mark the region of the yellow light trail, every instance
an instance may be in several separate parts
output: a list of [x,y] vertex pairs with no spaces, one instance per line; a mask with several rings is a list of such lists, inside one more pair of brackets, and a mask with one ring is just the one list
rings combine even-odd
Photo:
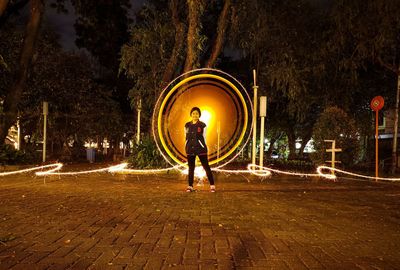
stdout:
[[[14,171],[2,172],[0,173],[0,177],[31,172],[41,170],[48,169],[48,170],[36,172],[36,176],[59,175],[76,175],[96,173],[102,172],[116,174],[114,173],[131,174],[148,174],[152,173],[155,174],[175,170],[179,171],[183,174],[187,174],[187,168],[183,165],[177,165],[172,167],[159,169],[130,169],[126,168],[129,163],[123,163],[99,169],[79,171],[62,172],[58,171],[63,167],[63,163],[52,164]],[[246,170],[230,170],[219,168],[211,169],[216,172],[238,174],[249,173],[261,177],[270,177],[272,173],[304,177],[320,177],[331,180],[335,180],[338,178],[331,173],[334,172],[359,178],[372,180],[391,181],[400,181],[400,178],[390,178],[369,176],[350,172],[327,166],[320,166],[316,168],[317,173],[307,173],[291,172],[274,169],[253,164],[249,164]],[[197,167],[195,170],[195,175],[200,178],[204,178],[205,174],[201,167]],[[325,174],[324,171],[328,171]]]
[[331,172],[333,171],[339,173],[356,177],[361,178],[373,180],[390,181],[394,182],[395,181],[400,181],[400,178],[388,178],[382,177],[368,176],[354,173],[327,166],[319,166],[317,169],[318,174],[322,177],[324,177],[330,179],[336,179],[336,176],[329,173],[322,173],[323,170],[327,170]]
[[58,172],[59,169],[61,169],[61,167],[50,171],[36,172],[36,175],[40,176],[51,175],[75,175],[86,174],[104,172],[108,172],[113,173],[118,172],[124,169],[127,165],[127,163],[123,163],[116,165],[100,169],[86,170],[82,171],[62,172]]
[[[217,163],[232,155],[232,157],[228,160],[233,160],[240,154],[233,155],[234,151],[235,151],[244,140],[247,144],[249,137],[245,139],[246,128],[249,122],[248,111],[249,105],[251,109],[253,104],[246,104],[246,98],[247,92],[244,96],[238,88],[245,89],[239,82],[235,80],[238,85],[234,85],[231,81],[222,76],[209,73],[189,75],[199,71],[216,71],[213,69],[199,69],[197,70],[193,70],[181,75],[164,88],[161,95],[158,98],[155,107],[160,109],[154,111],[152,119],[152,132],[158,149],[166,161],[172,165],[177,164],[185,166],[185,163],[179,159],[177,155],[173,151],[171,147],[167,144],[165,135],[163,134],[162,123],[164,123],[163,118],[163,113],[171,97],[184,85],[189,82],[199,79],[212,79],[224,83],[230,87],[233,93],[237,95],[239,103],[243,109],[242,129],[237,139],[232,147],[216,159],[209,160],[209,164],[212,165]],[[206,96],[205,99],[200,99],[198,105],[202,111],[202,116],[200,119],[205,122],[209,122],[209,127],[211,128],[216,120],[214,119],[217,112],[207,105],[211,100],[213,100],[212,96]],[[231,75],[221,71],[217,71],[226,77]],[[173,83],[179,79],[183,79],[175,85]],[[220,111],[222,108],[213,108]],[[161,148],[161,147],[165,150],[165,155]],[[223,111],[219,113],[222,114],[227,111]],[[173,162],[170,161],[171,158]]]
[[0,176],[6,176],[16,174],[20,174],[29,172],[34,171],[50,168],[54,167],[53,169],[43,172],[45,173],[49,173],[59,170],[64,165],[60,163],[56,163],[54,164],[47,165],[35,167],[32,168],[19,170],[6,172],[2,172],[1,171]]

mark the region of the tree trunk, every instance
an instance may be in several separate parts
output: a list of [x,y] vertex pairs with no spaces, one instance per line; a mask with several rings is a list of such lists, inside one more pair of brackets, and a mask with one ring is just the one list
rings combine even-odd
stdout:
[[271,137],[270,145],[267,151],[266,155],[269,159],[270,158],[274,147],[275,142],[279,140],[283,134],[284,133],[280,132],[278,133],[274,132],[274,136]]
[[301,147],[300,147],[298,155],[301,157],[302,156],[303,156],[304,151],[305,147],[310,140],[312,136],[312,132],[309,132],[309,133],[305,135],[302,139]]
[[229,9],[231,2],[230,0],[225,0],[224,5],[224,6],[219,17],[217,29],[217,33],[210,56],[205,66],[205,67],[210,68],[214,66],[217,59],[221,52],[223,45],[225,37],[225,32],[227,27],[228,21]]
[[26,31],[24,40],[20,55],[20,58],[14,81],[6,95],[3,105],[3,110],[4,114],[0,116],[0,143],[3,144],[8,133],[9,128],[14,124],[17,118],[17,106],[20,100],[26,81],[33,56],[39,32],[41,20],[44,8],[43,0],[32,0],[31,3],[30,14],[30,18],[26,28]]
[[0,17],[3,15],[7,7],[9,1],[7,0],[0,0]]
[[274,137],[272,138],[271,138],[269,147],[266,153],[266,157],[269,158],[270,158],[273,150],[274,145],[277,140],[278,139]]
[[397,74],[397,83],[396,102],[395,106],[394,125],[393,141],[392,148],[392,161],[391,172],[394,173],[396,172],[397,164],[397,145],[398,127],[399,109],[399,105],[400,85],[400,68]]
[[163,75],[162,82],[162,88],[166,86],[172,79],[178,62],[179,55],[182,50],[184,42],[184,24],[179,20],[178,7],[178,0],[172,0],[170,3],[170,8],[172,15],[173,23],[175,27],[175,41],[172,53],[166,68]]
[[287,133],[288,138],[289,154],[288,159],[292,159],[296,157],[296,138],[295,134],[293,130],[289,130]]
[[188,10],[188,18],[189,24],[187,36],[187,52],[185,64],[184,68],[184,72],[190,71],[196,66],[198,62],[199,46],[199,31],[200,19],[203,9],[202,5],[203,5],[202,1],[187,0]]

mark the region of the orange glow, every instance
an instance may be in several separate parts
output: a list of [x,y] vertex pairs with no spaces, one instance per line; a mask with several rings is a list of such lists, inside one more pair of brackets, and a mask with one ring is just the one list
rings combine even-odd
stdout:
[[165,88],[158,99],[153,115],[153,135],[160,151],[164,158],[172,165],[180,164],[186,166],[185,140],[184,125],[191,120],[190,111],[193,107],[199,107],[202,112],[200,120],[206,123],[207,127],[206,141],[208,148],[208,156],[210,165],[218,163],[223,160],[227,163],[240,153],[237,148],[241,149],[248,141],[245,136],[249,127],[249,115],[251,111],[251,101],[244,87],[236,80],[228,74],[221,71],[210,69],[200,69],[189,72],[178,77]]
[[[185,160],[185,138],[184,129],[185,123],[191,121],[190,114],[191,108],[196,106],[200,108],[202,112],[200,120],[207,124],[207,130],[206,139],[209,152],[209,158],[214,159],[217,153],[217,121],[221,122],[220,146],[231,147],[233,143],[229,140],[235,135],[236,122],[240,119],[237,119],[238,111],[230,96],[219,88],[211,85],[201,85],[193,87],[190,91],[183,92],[175,101],[173,105],[168,108],[169,114],[167,118],[168,126],[168,130],[164,130],[168,135],[166,138],[168,145],[174,145],[181,155],[181,159]],[[167,128],[167,124],[163,127]]]
[[209,108],[205,109],[201,109],[201,116],[200,120],[203,122],[209,127],[212,126],[209,124],[213,123],[214,124],[213,118],[216,116],[212,115],[214,114],[209,112],[210,109]]

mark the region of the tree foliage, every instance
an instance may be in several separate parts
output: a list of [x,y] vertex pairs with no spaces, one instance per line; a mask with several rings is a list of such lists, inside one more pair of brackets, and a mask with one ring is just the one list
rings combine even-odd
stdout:
[[17,108],[23,92],[24,92],[31,65],[35,51],[37,42],[39,35],[42,17],[44,10],[44,4],[43,0],[32,0],[30,3],[30,15],[27,24],[22,46],[19,54],[19,58],[16,64],[16,68],[12,76],[12,81],[4,96],[2,114],[0,114],[0,143],[4,143],[6,137],[8,133],[9,128],[16,122],[18,113]]
[[[116,136],[122,137],[123,131],[121,112],[117,102],[112,99],[111,92],[95,81],[93,72],[89,61],[85,55],[77,55],[73,53],[62,52],[56,44],[50,44],[43,42],[34,66],[30,82],[30,91],[26,92],[20,107],[22,118],[31,118],[33,111],[39,117],[41,113],[41,106],[43,101],[47,101],[49,105],[48,139],[53,142],[55,149],[61,153],[69,148],[68,143],[72,141],[80,143],[97,138],[102,142],[103,138],[112,138]],[[49,41],[49,37],[43,40]]]
[[[230,1],[191,1],[174,0],[169,3],[162,1],[150,1],[137,13],[137,20],[131,29],[131,39],[121,48],[121,57],[120,72],[133,79],[135,83],[129,94],[132,106],[136,106],[139,99],[143,99],[145,127],[149,128],[152,109],[161,90],[176,74],[196,68],[203,64],[213,66],[222,50],[227,23],[229,19],[227,15],[230,9]],[[213,20],[215,26],[220,25],[216,34],[209,29],[204,29],[204,21]],[[210,55],[203,54],[209,48]],[[218,5],[213,2],[224,3],[224,5]],[[207,8],[213,9],[211,13]]]
[[325,142],[324,140],[336,140],[336,148],[342,148],[341,154],[337,154],[337,160],[340,160],[344,166],[353,165],[359,158],[360,151],[359,134],[356,125],[355,120],[348,115],[348,114],[338,107],[328,107],[320,115],[313,128],[314,147],[317,153],[313,153],[312,158],[316,165],[324,164],[324,162],[331,159],[331,153],[327,153],[326,150],[331,148],[332,144],[329,142]]
[[[28,140],[26,147],[35,142],[42,139],[42,102],[46,100],[49,104],[48,140],[52,146],[53,156],[67,155],[70,151],[70,143],[74,141],[81,144],[85,141],[92,140],[96,142],[96,137],[101,143],[104,138],[110,139],[121,137],[126,130],[123,122],[121,110],[118,103],[113,99],[111,91],[96,81],[91,62],[85,54],[79,54],[68,52],[63,52],[58,42],[58,38],[51,29],[44,29],[38,42],[38,47],[27,83],[29,87],[24,91],[18,104],[18,109],[22,133],[22,137],[27,136]],[[7,31],[3,31],[2,35],[7,37],[10,43],[0,44],[0,48],[4,49],[7,53],[7,60],[10,64],[10,75],[14,71],[16,62],[18,58],[18,50],[21,45],[19,39],[22,34],[22,29],[12,27]],[[0,89],[5,92],[12,79],[2,72],[3,76],[0,85]]]
[[[95,3],[85,0],[70,0],[77,16],[75,27],[77,34],[77,45],[87,50],[97,61],[96,65],[77,55],[61,53],[49,44],[42,44],[43,49],[51,52],[45,58],[42,51],[34,62],[34,70],[30,76],[30,82],[37,93],[28,91],[24,95],[24,105],[18,105],[19,110],[37,108],[42,98],[48,95],[58,112],[77,110],[86,123],[90,122],[89,111],[98,106],[106,107],[110,117],[95,119],[96,126],[83,130],[88,124],[84,125],[75,119],[63,120],[80,128],[71,133],[88,133],[93,130],[100,134],[101,127],[122,122],[118,109],[125,101],[127,95],[133,109],[142,99],[144,123],[144,130],[149,130],[151,114],[158,95],[164,86],[179,73],[198,67],[216,67],[227,71],[240,79],[247,86],[251,85],[251,71],[254,67],[258,73],[259,94],[268,96],[268,127],[271,138],[284,132],[288,140],[291,158],[296,155],[295,142],[301,139],[303,147],[311,137],[314,125],[326,108],[339,107],[351,118],[355,118],[360,135],[370,135],[371,114],[369,103],[372,97],[378,95],[384,95],[387,107],[395,106],[395,90],[399,73],[400,49],[400,18],[398,14],[400,1],[362,0],[347,1],[343,0],[333,1],[321,6],[314,5],[315,1],[303,0],[238,1],[230,0],[195,1],[191,0],[148,0],[135,15],[135,21],[129,17],[130,1],[99,1]],[[13,79],[13,72],[19,62],[15,60],[22,45],[18,36],[6,31],[6,24],[2,23],[0,59],[0,93],[4,99]],[[78,94],[87,97],[87,107],[80,109],[60,102],[56,93],[80,104],[68,90],[75,88]],[[59,10],[64,11],[65,0],[53,0]],[[88,67],[72,69],[79,61]],[[50,61],[58,64],[57,68],[45,67]],[[65,132],[74,130],[71,126],[66,125]],[[90,93],[96,93],[103,98],[99,100]],[[72,82],[70,75],[77,78],[76,82]],[[104,130],[104,134],[111,132],[109,128]],[[94,71],[93,66],[102,66]]]
[[[131,100],[131,106],[136,107],[139,101],[142,100],[143,112],[151,112],[158,96],[162,89],[160,90],[163,73],[166,68],[172,48],[171,45],[174,41],[173,30],[173,26],[168,19],[169,12],[160,12],[151,6],[146,6],[141,11],[139,15],[140,22],[131,30],[132,35],[130,41],[121,48],[121,58],[120,71],[124,73],[134,80],[134,84],[129,93]],[[150,124],[151,113],[144,113],[144,123],[147,128]]]

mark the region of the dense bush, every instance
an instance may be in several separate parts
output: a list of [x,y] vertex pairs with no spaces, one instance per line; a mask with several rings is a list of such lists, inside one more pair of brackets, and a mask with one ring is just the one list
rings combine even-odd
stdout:
[[337,160],[341,161],[344,166],[350,166],[354,164],[359,157],[360,151],[360,146],[358,138],[359,137],[354,119],[350,117],[341,109],[337,107],[328,107],[320,116],[313,128],[314,149],[317,151],[311,155],[311,158],[316,165],[324,164],[326,161],[331,159],[331,153],[327,153],[325,150],[331,148],[331,143],[325,142],[323,140],[336,140],[336,148],[340,148],[343,150],[339,153],[337,153]]
[[9,145],[5,144],[0,147],[0,164],[3,165],[9,165],[22,164],[35,163],[38,159],[33,153],[20,151],[17,150],[13,147]]
[[157,168],[168,167],[168,165],[160,153],[152,137],[148,136],[144,137],[140,144],[133,147],[131,154],[127,161],[130,167],[139,169],[146,168]]

